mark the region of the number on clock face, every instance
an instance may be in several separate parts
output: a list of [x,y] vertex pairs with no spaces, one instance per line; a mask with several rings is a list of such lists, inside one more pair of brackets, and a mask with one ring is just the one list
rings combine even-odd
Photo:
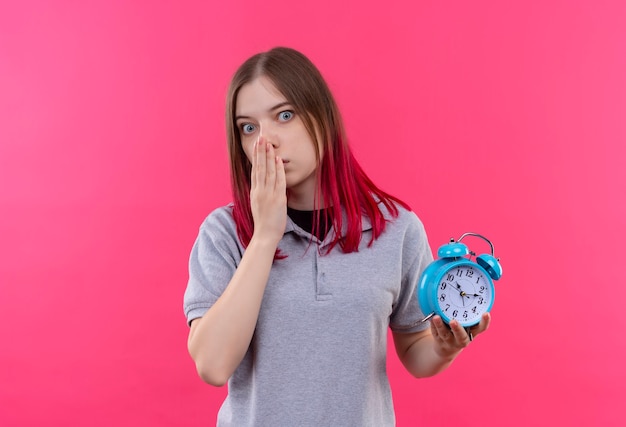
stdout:
[[492,296],[488,280],[482,272],[470,265],[461,265],[445,273],[442,277],[437,288],[437,301],[442,312],[451,319],[455,319],[462,323],[466,322],[479,321],[481,316],[489,307]]

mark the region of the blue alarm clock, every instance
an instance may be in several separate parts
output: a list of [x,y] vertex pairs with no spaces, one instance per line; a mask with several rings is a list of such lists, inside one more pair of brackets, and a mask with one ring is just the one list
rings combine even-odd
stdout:
[[[449,243],[441,246],[438,251],[438,259],[432,262],[421,274],[418,284],[417,295],[422,312],[426,315],[425,321],[438,314],[445,323],[449,324],[452,319],[457,320],[462,327],[468,328],[479,323],[483,313],[489,312],[493,306],[495,295],[494,280],[499,280],[502,275],[502,269],[499,259],[495,258],[493,244],[486,238],[479,234],[473,233],[465,233],[455,242],[453,238]],[[477,237],[486,241],[491,249],[491,254],[483,254],[476,257],[475,261],[471,258],[477,255],[460,241],[469,236]]]

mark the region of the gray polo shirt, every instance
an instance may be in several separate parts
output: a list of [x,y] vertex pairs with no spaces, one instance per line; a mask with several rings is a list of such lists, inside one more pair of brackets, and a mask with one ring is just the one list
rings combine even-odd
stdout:
[[[387,331],[414,332],[428,328],[428,323],[419,323],[423,317],[414,291],[421,271],[433,260],[422,223],[415,214],[400,208],[400,216],[386,225],[385,232],[369,247],[371,223],[363,217],[363,237],[358,252],[343,254],[338,246],[325,256],[325,249],[334,236],[332,229],[322,243],[289,220],[278,248],[289,257],[274,262],[264,296],[254,336],[244,359],[229,380],[229,393],[218,414],[218,426],[316,426],[394,426],[396,420],[386,371]],[[184,309],[188,322],[203,315],[222,294],[240,262],[244,249],[238,240],[230,205],[213,211],[202,224],[190,257],[190,278],[184,297]]]

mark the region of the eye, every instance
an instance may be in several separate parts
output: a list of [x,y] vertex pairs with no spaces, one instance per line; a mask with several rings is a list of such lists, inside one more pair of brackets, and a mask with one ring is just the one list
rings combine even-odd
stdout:
[[279,113],[278,116],[279,121],[286,122],[290,120],[294,117],[294,112],[292,111],[287,110]]
[[244,135],[248,135],[254,132],[255,130],[255,126],[249,123],[244,123],[240,125],[241,130]]

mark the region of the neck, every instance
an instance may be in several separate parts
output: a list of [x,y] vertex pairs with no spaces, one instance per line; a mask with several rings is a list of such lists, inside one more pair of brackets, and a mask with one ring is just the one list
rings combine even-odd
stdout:
[[312,211],[316,209],[320,209],[325,208],[321,202],[319,206],[315,206],[314,198],[309,196],[310,197],[299,197],[298,194],[290,191],[287,191],[287,206],[292,209],[303,211]]

